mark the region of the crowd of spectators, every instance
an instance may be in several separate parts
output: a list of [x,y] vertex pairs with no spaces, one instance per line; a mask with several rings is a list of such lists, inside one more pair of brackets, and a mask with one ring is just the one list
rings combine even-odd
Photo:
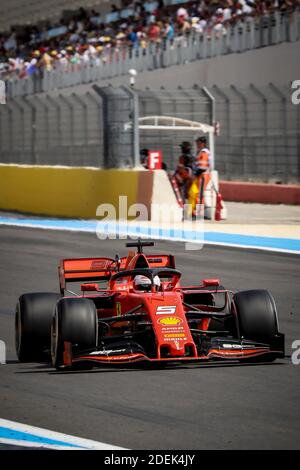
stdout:
[[[201,34],[210,33],[215,30],[220,34],[226,34],[227,27],[239,21],[254,21],[277,10],[284,12],[291,12],[300,5],[300,0],[202,0],[185,2],[175,7],[166,6],[164,0],[155,1],[155,9],[146,8],[148,2],[140,1],[123,0],[121,8],[112,5],[110,15],[103,17],[96,11],[82,8],[71,14],[65,14],[57,23],[44,22],[36,26],[12,27],[10,31],[5,33],[0,33],[0,73],[2,77],[17,76],[21,78],[32,75],[38,70],[48,70],[70,64],[84,64],[93,59],[96,63],[107,60],[111,51],[116,49],[120,50],[123,46],[134,48],[139,47],[145,49],[149,43],[159,43],[166,40],[174,41],[179,38],[192,32]],[[127,12],[128,17],[120,12]],[[107,18],[112,20],[107,23]]]

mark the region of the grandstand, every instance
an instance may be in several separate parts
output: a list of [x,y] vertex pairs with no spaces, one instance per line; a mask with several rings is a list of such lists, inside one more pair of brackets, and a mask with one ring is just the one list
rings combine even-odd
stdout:
[[[132,66],[139,72],[181,64],[186,64],[194,61],[237,52],[241,52],[284,42],[294,42],[300,39],[300,16],[298,0],[276,0],[268,2],[239,0],[185,2],[174,0],[135,2],[123,0],[122,3],[101,2],[98,10],[80,8],[71,10],[54,10],[59,19],[46,22],[36,22],[31,25],[15,26],[8,32],[0,34],[0,77],[8,82],[8,93],[12,96],[22,95],[92,82],[126,74]],[[24,78],[28,78],[25,83],[20,83]],[[71,2],[74,9],[76,2]]]
[[54,21],[59,19],[64,11],[72,10],[73,11],[80,7],[93,8],[102,14],[108,13],[112,4],[120,5],[120,0],[36,0],[9,0],[9,2],[2,0],[0,3],[0,31],[5,31],[9,30],[11,26],[20,25],[33,25],[43,21],[50,20]]

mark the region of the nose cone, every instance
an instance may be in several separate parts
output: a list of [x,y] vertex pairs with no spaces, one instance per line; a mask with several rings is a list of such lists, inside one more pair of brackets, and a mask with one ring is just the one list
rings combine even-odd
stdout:
[[192,347],[192,351],[194,351],[194,355],[196,355],[196,349],[185,314],[182,304],[182,300],[180,294],[177,292],[165,292],[145,299],[146,306],[150,317],[152,321],[153,329],[156,337],[157,347],[157,357],[178,357],[186,355],[188,347]]

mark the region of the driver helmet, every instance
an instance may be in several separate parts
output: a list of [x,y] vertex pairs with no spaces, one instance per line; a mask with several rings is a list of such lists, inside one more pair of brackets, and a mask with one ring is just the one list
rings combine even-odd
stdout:
[[[145,291],[147,292],[151,291],[151,280],[147,277],[143,275],[136,275],[133,282],[133,287],[134,285],[135,290]],[[154,286],[155,286],[157,291],[159,289],[161,284],[159,276],[156,275],[153,280]]]

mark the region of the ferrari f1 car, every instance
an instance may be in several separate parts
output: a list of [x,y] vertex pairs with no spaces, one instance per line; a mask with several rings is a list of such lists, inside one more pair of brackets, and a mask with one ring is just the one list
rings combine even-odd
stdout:
[[[144,254],[143,247],[154,245],[140,240],[125,245],[138,251],[129,251],[128,257],[69,259],[61,260],[59,269],[60,293],[34,293],[21,295],[16,310],[16,351],[20,361],[38,361],[51,358],[52,365],[57,369],[74,368],[89,368],[105,364],[119,364],[140,362],[160,364],[222,360],[253,361],[273,361],[284,356],[284,335],[279,332],[276,308],[272,295],[267,290],[247,290],[235,293],[221,286],[218,279],[205,279],[198,285],[182,286],[180,282],[181,272],[175,268],[174,255]],[[80,283],[80,293],[71,292],[68,285],[73,282]]]

